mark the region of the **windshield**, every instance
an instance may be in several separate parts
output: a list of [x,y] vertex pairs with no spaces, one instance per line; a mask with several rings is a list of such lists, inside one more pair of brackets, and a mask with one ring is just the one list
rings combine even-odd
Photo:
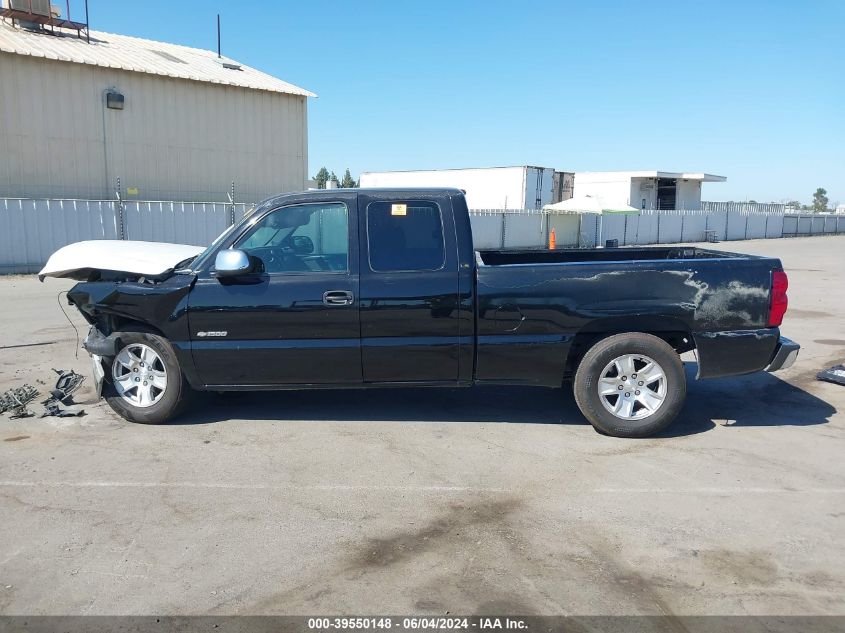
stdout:
[[245,217],[235,224],[228,227],[201,253],[196,257],[190,265],[191,270],[198,271],[205,267],[209,258],[218,245],[231,235],[238,231],[254,217],[253,213]]

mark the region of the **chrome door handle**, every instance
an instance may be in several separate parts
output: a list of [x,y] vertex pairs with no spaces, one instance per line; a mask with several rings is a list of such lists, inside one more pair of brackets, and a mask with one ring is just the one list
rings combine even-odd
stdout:
[[354,301],[354,296],[352,292],[348,291],[335,290],[333,291],[326,291],[323,295],[323,303],[327,306],[340,306],[351,305]]

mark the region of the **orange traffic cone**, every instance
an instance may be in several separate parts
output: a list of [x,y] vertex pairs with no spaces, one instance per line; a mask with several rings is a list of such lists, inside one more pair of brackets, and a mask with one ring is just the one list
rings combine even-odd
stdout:
[[555,230],[556,229],[552,228],[549,235],[549,242],[548,246],[550,250],[554,250],[556,247],[556,235]]

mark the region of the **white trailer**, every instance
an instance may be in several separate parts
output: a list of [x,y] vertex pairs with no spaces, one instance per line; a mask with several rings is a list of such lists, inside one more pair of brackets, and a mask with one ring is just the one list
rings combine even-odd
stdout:
[[541,209],[545,204],[555,203],[555,169],[532,166],[503,167],[429,170],[372,172],[363,172],[360,177],[360,187],[454,187],[465,191],[467,202],[470,209]]

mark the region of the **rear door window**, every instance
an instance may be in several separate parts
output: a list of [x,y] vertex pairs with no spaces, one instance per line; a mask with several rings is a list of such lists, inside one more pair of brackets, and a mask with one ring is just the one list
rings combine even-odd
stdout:
[[413,271],[433,271],[443,268],[445,261],[445,250],[441,209],[436,203],[427,201],[379,201],[368,204],[366,214],[369,261],[371,270],[378,272]]

